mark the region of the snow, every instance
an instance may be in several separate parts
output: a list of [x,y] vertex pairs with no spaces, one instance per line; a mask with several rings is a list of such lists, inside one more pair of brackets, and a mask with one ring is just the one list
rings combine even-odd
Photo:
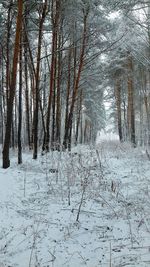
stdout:
[[118,134],[112,132],[111,129],[112,128],[107,128],[107,129],[99,131],[97,135],[96,143],[98,144],[103,141],[103,142],[106,141],[106,142],[111,141],[119,140]]
[[[150,167],[150,163],[145,151],[139,148],[133,148],[128,144],[119,144],[118,140],[110,141],[100,139],[97,143],[96,147],[84,146],[79,146],[73,149],[71,153],[65,152],[51,152],[43,156],[39,156],[38,160],[32,160],[32,156],[28,151],[23,153],[23,163],[20,167],[16,164],[17,160],[17,153],[13,152],[13,157],[11,161],[11,167],[6,170],[0,169],[0,267],[8,266],[15,267],[42,267],[75,267],[79,266],[96,267],[119,267],[126,266],[131,267],[135,266],[146,267],[150,266]],[[79,211],[79,220],[76,219]]]

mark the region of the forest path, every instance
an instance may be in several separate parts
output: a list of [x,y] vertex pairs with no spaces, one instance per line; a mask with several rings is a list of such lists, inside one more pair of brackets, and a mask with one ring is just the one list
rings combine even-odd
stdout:
[[[4,266],[21,267],[33,266],[46,267],[74,267],[78,266],[97,267],[109,267],[111,262],[113,267],[120,267],[124,266],[133,267],[146,267],[150,266],[150,195],[150,163],[145,152],[138,148],[134,149],[128,144],[120,144],[116,141],[109,142],[105,141],[97,144],[96,148],[85,146],[79,146],[73,149],[72,153],[59,153],[55,152],[39,157],[37,161],[32,160],[32,155],[28,153],[24,153],[23,158],[24,162],[20,167],[16,163],[16,156],[13,157],[11,167],[6,170],[0,170],[0,249],[0,261]],[[78,212],[79,212],[79,222],[76,221]],[[81,211],[78,211],[81,203]]]

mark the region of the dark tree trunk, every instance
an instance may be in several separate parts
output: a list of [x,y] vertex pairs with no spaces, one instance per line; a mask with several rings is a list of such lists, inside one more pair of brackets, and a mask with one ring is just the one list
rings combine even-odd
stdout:
[[131,142],[134,146],[136,145],[135,130],[135,122],[134,105],[134,93],[133,76],[133,64],[131,55],[129,53],[128,58],[128,71],[129,69],[128,78],[128,129],[129,135]]
[[[54,150],[55,148],[55,117],[56,101],[56,67],[55,68],[54,83],[53,91],[52,102],[52,126],[51,130],[52,128],[51,137],[51,149]],[[55,65],[56,66],[56,62]]]
[[43,24],[45,19],[47,6],[47,1],[45,1],[43,8],[42,14],[40,20],[39,28],[38,45],[37,59],[37,63],[35,75],[35,105],[34,110],[33,127],[33,159],[37,159],[38,151],[38,122],[39,104],[39,91],[40,67],[41,48],[42,42],[42,38]]
[[3,168],[8,168],[10,165],[9,152],[11,133],[12,120],[13,110],[13,105],[16,88],[17,67],[18,61],[19,51],[19,47],[21,28],[22,22],[23,4],[23,0],[18,0],[18,12],[17,19],[16,32],[14,48],[13,64],[12,68],[12,72],[10,88],[10,92],[8,101],[7,114],[6,128],[4,144],[3,151]]
[[122,127],[121,109],[121,86],[120,81],[121,80],[117,79],[115,87],[115,96],[116,100],[117,114],[118,130],[120,142],[124,141],[123,140]]
[[22,143],[21,139],[22,135],[22,37],[21,39],[22,35],[21,33],[20,40],[20,50],[19,67],[19,99],[18,116],[19,116],[18,119],[18,164],[21,164],[22,162]]
[[62,53],[60,52],[61,44],[61,35],[60,30],[59,28],[58,45],[58,50],[59,50],[57,58],[58,71],[57,78],[57,89],[56,106],[56,136],[55,140],[56,144],[54,145],[56,145],[56,149],[59,151],[60,150],[60,146],[61,138],[60,139],[61,131],[61,97],[60,90],[61,74],[61,63]]
[[[71,47],[69,51],[68,62],[68,75],[67,86],[66,99],[66,103],[65,118],[65,133],[67,132],[68,122],[69,105],[69,103],[70,90],[71,82],[71,61],[72,49]],[[67,149],[67,135],[66,136],[65,134],[63,143],[64,149]]]
[[11,14],[13,1],[11,0],[9,2],[9,4],[7,16],[7,33],[6,50],[6,102],[8,106],[9,93],[10,85],[10,43],[11,29],[12,23]]
[[31,149],[31,135],[30,124],[30,120],[29,103],[29,94],[28,77],[28,41],[26,32],[27,22],[27,15],[28,11],[27,9],[27,5],[25,5],[25,14],[24,25],[23,30],[24,30],[23,34],[24,44],[24,67],[25,83],[25,101],[26,123],[27,138],[28,142],[29,150]]
[[82,105],[82,90],[81,90],[78,102],[79,102],[77,108],[78,109],[77,112],[78,112],[77,117],[76,128],[75,141],[75,145],[77,145],[78,141],[79,130],[80,122],[81,115]]
[[4,93],[3,87],[4,89],[4,69],[3,54],[3,49],[1,46],[0,51],[0,60],[1,72],[0,77],[1,75],[0,88],[0,136],[1,140],[0,138],[0,143],[3,144],[3,140],[4,124],[4,103],[3,99]]

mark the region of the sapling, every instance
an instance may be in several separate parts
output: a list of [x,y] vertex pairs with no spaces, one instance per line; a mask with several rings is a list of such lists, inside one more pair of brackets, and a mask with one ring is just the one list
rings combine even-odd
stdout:
[[32,263],[33,253],[36,247],[37,238],[38,236],[39,229],[40,219],[36,226],[36,229],[34,229],[34,224],[33,227],[33,238],[31,250],[30,254],[29,263],[29,267],[33,266],[32,265]]
[[25,168],[24,177],[24,186],[23,190],[24,192],[24,199],[26,196],[26,170]]
[[111,241],[110,242],[110,265],[108,266],[112,267],[112,254]]
[[71,204],[71,195],[70,184],[69,173],[67,173],[67,178],[68,192],[68,206],[72,205]]
[[78,223],[79,219],[80,213],[81,212],[81,208],[83,204],[84,200],[84,197],[88,183],[89,171],[88,169],[87,175],[84,177],[84,179],[82,183],[82,191],[80,203],[78,209],[76,220]]

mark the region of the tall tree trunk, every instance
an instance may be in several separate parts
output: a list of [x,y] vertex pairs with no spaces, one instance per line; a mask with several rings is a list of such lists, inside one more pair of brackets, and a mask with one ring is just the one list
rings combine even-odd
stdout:
[[135,121],[134,104],[134,94],[133,77],[133,66],[132,57],[129,52],[128,59],[128,129],[129,137],[131,142],[134,146],[136,145],[135,130]]
[[[71,88],[71,61],[72,49],[71,46],[69,50],[68,63],[68,72],[67,87],[66,97],[65,112],[65,133],[67,132],[68,122],[69,106],[70,88],[71,90],[70,86]],[[66,134],[64,137],[63,145],[66,150],[67,148],[67,140],[68,138]]]
[[82,89],[81,89],[79,98],[78,102],[77,111],[77,118],[76,127],[75,140],[75,144],[76,146],[78,142],[79,128],[80,123],[82,108]]
[[[29,91],[28,74],[28,45],[29,47],[27,36],[26,30],[27,24],[27,16],[28,12],[27,8],[27,4],[26,2],[25,9],[25,13],[24,24],[23,31],[24,49],[24,67],[25,85],[25,105],[26,121],[26,125],[27,137],[29,149],[31,149],[31,138],[30,121],[29,102]],[[30,50],[30,47],[29,48]]]
[[45,19],[47,6],[47,1],[45,1],[43,8],[42,14],[40,20],[39,28],[38,43],[37,61],[37,63],[35,75],[35,105],[34,110],[33,127],[33,159],[37,159],[38,149],[38,122],[39,104],[39,84],[40,68],[40,64],[41,50],[42,40],[43,24]]
[[19,67],[19,99],[18,116],[19,116],[18,121],[18,164],[21,164],[22,162],[22,140],[21,142],[22,136],[22,66],[23,68],[22,63],[22,33],[20,36],[20,50]]
[[11,14],[13,3],[13,1],[11,0],[9,2],[9,4],[7,16],[7,38],[6,43],[7,41],[6,46],[6,100],[8,106],[9,93],[10,85],[10,44],[11,28],[12,22],[11,18]]
[[4,89],[3,91],[4,85],[4,69],[3,54],[3,49],[4,48],[0,47],[0,67],[1,65],[0,69],[1,73],[0,71],[0,144],[3,144],[3,139],[4,123],[3,104],[4,104],[3,101]]
[[140,70],[140,75],[142,79],[142,92],[145,108],[146,115],[147,125],[147,136],[146,140],[148,145],[150,145],[150,111],[149,96],[149,90],[147,90],[149,82],[148,81],[148,75],[147,70],[141,69]]
[[18,11],[17,18],[16,31],[14,47],[14,51],[13,62],[12,71],[10,88],[10,92],[8,102],[7,115],[6,128],[4,144],[3,151],[3,168],[7,168],[10,166],[9,151],[10,142],[11,132],[12,119],[13,111],[13,104],[16,88],[17,67],[18,61],[19,51],[19,47],[21,28],[22,22],[23,4],[23,0],[18,0]]
[[57,75],[56,70],[56,57],[55,59],[55,67],[54,82],[53,92],[52,99],[52,124],[51,131],[52,129],[51,136],[51,149],[54,150],[55,148],[55,120],[56,116],[55,118],[56,101],[56,73]]
[[[143,144],[143,101],[142,90],[140,90],[139,106],[140,108],[140,132],[139,134],[140,142],[139,141],[141,147]],[[142,85],[141,86],[142,88]]]
[[144,95],[144,101],[146,114],[147,122],[147,131],[148,129],[147,140],[149,146],[150,144],[150,114],[149,105],[148,96],[146,95]]
[[57,79],[57,89],[56,106],[56,139],[55,137],[56,144],[56,148],[58,151],[60,150],[61,136],[60,137],[61,133],[61,96],[60,91],[61,75],[61,66],[62,68],[61,64],[62,54],[60,50],[61,48],[61,34],[60,29],[59,27],[58,42],[58,47],[57,64],[58,68]]
[[[148,2],[148,39],[149,43],[148,52],[148,57],[150,61],[150,0]],[[149,94],[149,106],[148,104],[149,108],[149,112],[148,125],[148,144],[150,147],[150,93]],[[150,92],[150,90],[150,70],[148,67],[148,86]]]
[[121,88],[120,79],[118,78],[115,85],[115,96],[116,100],[117,114],[118,130],[120,142],[124,141],[123,140],[122,127],[121,109]]

